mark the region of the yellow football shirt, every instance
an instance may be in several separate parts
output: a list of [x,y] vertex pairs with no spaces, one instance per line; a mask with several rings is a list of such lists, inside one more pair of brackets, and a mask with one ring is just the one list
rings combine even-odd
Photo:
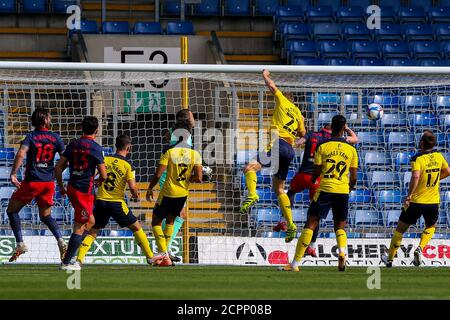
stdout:
[[129,180],[135,179],[135,169],[130,162],[127,161],[125,157],[116,154],[114,155],[105,157],[105,163],[107,174],[107,178],[101,185],[98,190],[97,194],[96,199],[100,200],[109,201],[124,201],[125,195],[125,189],[127,184]]
[[433,152],[420,153],[413,157],[411,160],[412,171],[420,171],[420,178],[416,189],[411,198],[411,203],[426,204],[439,204],[440,202],[439,188],[440,184],[440,176],[441,170],[449,167],[447,162],[440,152],[432,151]]
[[286,98],[280,90],[278,90],[274,93],[276,105],[272,116],[271,125],[271,130],[277,130],[280,138],[282,138],[293,145],[299,128],[300,126],[300,130],[305,130],[303,118],[301,112],[298,107]]
[[321,144],[320,144],[315,154],[314,163],[316,165],[322,165],[322,170],[320,178],[320,184],[318,191],[341,194],[349,194],[349,168],[358,168],[358,156],[355,148],[351,145],[343,138],[333,138]]
[[161,156],[159,163],[167,166],[167,177],[158,200],[159,203],[163,196],[173,198],[188,196],[189,182],[194,166],[202,164],[201,156],[197,151],[189,148],[173,146],[168,148]]

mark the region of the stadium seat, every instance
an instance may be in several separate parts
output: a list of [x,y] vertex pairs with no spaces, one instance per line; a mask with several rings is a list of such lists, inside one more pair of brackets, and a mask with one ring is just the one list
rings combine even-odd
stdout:
[[440,59],[422,59],[418,60],[418,65],[421,66],[434,67],[438,67],[449,66],[449,62],[448,60]]
[[255,9],[256,15],[263,16],[274,16],[279,6],[279,1],[277,0],[260,0],[255,2]]
[[311,6],[307,8],[306,13],[306,18],[309,23],[311,23],[328,22],[333,21],[334,17],[334,13],[332,7],[330,6]]
[[358,148],[362,150],[380,150],[385,149],[384,146],[383,136],[379,134],[377,134],[373,132],[358,132],[357,134],[359,139],[359,143],[357,145]]
[[411,166],[410,164],[409,169],[409,170],[402,173],[400,173],[402,183],[402,187],[404,191],[405,192],[407,192],[409,190],[409,186],[412,174],[410,170]]
[[371,58],[358,58],[360,59],[355,59],[355,64],[359,66],[384,66],[385,64],[384,60],[383,59]]
[[299,6],[281,6],[277,8],[276,19],[277,24],[279,24],[283,22],[303,22],[304,20],[304,14],[303,7]]
[[376,129],[376,122],[371,120],[367,117],[367,113],[364,112],[360,113],[354,112],[346,115],[349,126],[354,130],[358,130],[356,131],[363,130],[372,129]]
[[351,48],[352,56],[355,58],[379,58],[379,52],[378,43],[375,41],[355,41],[351,43]]
[[437,112],[450,112],[450,94],[446,95],[447,94],[438,93],[434,96],[432,96],[432,101],[434,106],[434,110],[435,108]]
[[317,49],[316,44],[314,41],[308,40],[290,40],[287,44],[287,57],[288,61],[292,61],[294,58],[299,57],[315,57],[317,53]]
[[353,59],[347,58],[333,58],[329,59],[325,59],[325,63],[326,65],[339,66],[350,66],[355,65],[355,61]]
[[399,41],[403,40],[402,30],[401,25],[397,24],[387,23],[382,23],[379,29],[375,29],[375,36],[376,40],[381,41]]
[[199,3],[195,4],[194,9],[194,15],[199,16],[219,16],[221,13],[221,9],[220,0],[203,0]]
[[381,44],[381,50],[385,59],[388,58],[410,58],[410,49],[407,41],[386,41]]
[[439,23],[450,23],[450,7],[433,7],[428,11],[428,15],[430,22],[434,24]]
[[402,194],[400,190],[383,190],[375,192],[377,204],[381,207],[398,207],[402,205]]
[[341,1],[339,0],[317,0],[316,3],[317,5],[322,6],[330,6],[331,8],[334,12],[337,11]]
[[438,125],[438,120],[434,114],[430,113],[416,113],[414,114],[409,114],[408,116],[410,124],[413,128],[417,130],[421,130],[425,128],[429,128]]
[[162,3],[162,9],[163,15],[168,16],[179,16],[180,14],[181,9],[180,0],[167,0],[163,2]]
[[295,58],[292,63],[294,65],[323,65],[325,64],[323,60],[318,58],[308,57],[298,57],[300,58]]
[[365,11],[363,7],[357,6],[347,6],[343,7],[339,7],[336,13],[337,22],[342,23],[355,22],[359,22],[363,23],[364,21],[365,15]]
[[382,7],[387,6],[391,7],[396,11],[398,11],[400,9],[402,0],[378,0],[379,7],[380,6]]
[[15,0],[0,0],[0,13],[11,13],[16,12],[16,4]]
[[15,187],[0,187],[0,201],[9,201],[11,197],[11,196],[16,189]]
[[450,114],[444,114],[440,115],[440,120],[439,120],[443,131],[446,132],[450,129]]
[[417,7],[401,7],[398,12],[398,18],[401,23],[416,23],[414,22],[424,23],[426,20],[427,16],[424,8],[423,7],[419,7],[415,6]]
[[366,175],[363,171],[359,170],[357,172],[357,178],[356,189],[360,190],[361,189],[367,189],[368,187],[368,179]]
[[308,25],[306,24],[296,22],[292,22],[290,23],[286,23],[283,30],[283,38],[285,46],[286,46],[288,40],[308,40],[311,38],[310,29]]
[[327,124],[330,124],[332,119],[338,113],[332,113],[330,112],[326,113],[322,112],[318,114],[318,126],[321,127],[322,127]]
[[277,203],[278,200],[276,194],[269,188],[259,188],[258,187],[257,192],[260,198],[259,201],[262,203]]
[[22,11],[25,13],[47,13],[47,0],[23,0],[22,3]]
[[417,64],[416,60],[404,58],[393,58],[389,59],[386,59],[385,61],[387,66],[416,66]]
[[431,99],[429,95],[424,92],[425,93],[408,94],[400,97],[402,108],[403,110],[408,112],[415,111],[430,111],[431,105]]
[[195,34],[194,30],[194,26],[192,22],[188,21],[175,21],[173,22],[168,22],[167,24],[166,31],[167,35],[193,35]]
[[369,186],[372,190],[377,189],[393,189],[400,188],[400,181],[397,173],[386,171],[374,171],[369,174],[370,178],[370,184]]
[[256,221],[257,227],[267,223],[267,224],[271,225],[275,225],[281,220],[282,216],[279,209],[277,208],[258,208],[257,211]]
[[431,8],[433,4],[433,0],[408,0],[408,2],[409,6],[416,7],[420,7],[424,8],[424,9],[427,13]]
[[66,210],[64,207],[60,206],[54,206],[51,213],[52,217],[58,222],[69,222],[66,215]]
[[347,42],[343,41],[322,41],[319,46],[321,58],[346,58],[349,56],[348,51]]
[[7,167],[1,166],[0,169],[0,184],[7,185],[9,184],[10,174],[11,167]]
[[411,158],[414,154],[414,152],[399,152],[394,155],[395,166],[395,170],[396,172],[400,172],[405,171],[410,169],[410,162]]
[[302,208],[294,209],[292,210],[292,214],[293,222],[297,224],[302,224],[306,222],[307,218],[307,210],[306,210]]
[[416,59],[425,58],[432,58],[439,59],[442,57],[441,54],[441,47],[439,42],[435,41],[419,41],[417,42],[413,42],[411,45],[413,54]]
[[408,41],[433,41],[435,36],[434,35],[434,31],[432,26],[428,24],[410,23],[412,24],[406,24],[403,28],[403,32],[405,36]]
[[306,206],[310,204],[309,190],[305,190],[301,192],[300,192],[295,195],[294,205],[302,205]]
[[313,35],[316,40],[339,40],[342,38],[341,35],[341,29],[339,24],[329,23],[318,23],[313,26]]
[[77,1],[75,0],[53,0],[53,12],[58,13],[66,13],[68,7],[72,5],[77,5]]
[[104,21],[102,27],[102,32],[105,34],[129,34],[129,23],[126,21]]
[[356,210],[355,213],[354,222],[354,226],[357,227],[362,227],[367,226],[365,227],[382,225],[382,220],[380,215],[377,211],[371,210]]
[[136,22],[134,25],[134,29],[133,33],[136,34],[148,34],[159,35],[163,34],[162,25],[158,22]]
[[393,23],[397,21],[397,18],[398,10],[391,6],[380,6],[380,16],[381,24],[389,23]]
[[250,0],[226,0],[224,4],[224,12],[226,16],[250,16],[251,12],[250,11]]
[[372,195],[370,190],[362,190],[358,189],[356,190],[352,190],[349,194],[349,203],[351,207],[362,208],[366,208],[371,206],[372,202]]
[[338,93],[318,92],[316,93],[308,93],[306,96],[306,102],[317,105],[318,110],[325,110],[329,111],[331,107],[331,109],[336,110],[336,109],[340,104],[341,98],[340,100],[340,96]]
[[382,169],[389,170],[393,170],[391,157],[389,153],[379,152],[366,152],[364,155],[364,165],[365,169],[367,172],[372,171],[374,171]]
[[450,57],[450,42],[446,41],[447,42],[441,42],[441,46],[444,58],[449,59]]
[[369,104],[374,103],[380,104],[383,108],[385,112],[388,110],[393,110],[393,112],[398,112],[399,108],[399,99],[398,95],[383,92],[381,93],[377,93],[371,94],[369,95],[367,103]]
[[386,219],[385,220],[385,226],[388,227],[396,227],[398,223],[398,222],[401,212],[400,210],[389,210],[385,212]]
[[[359,103],[359,97],[357,93],[345,93],[343,96],[343,101],[345,109],[349,111],[358,107]],[[362,98],[362,101],[363,105],[366,104],[366,99],[364,95]]]
[[85,34],[98,34],[99,32],[98,25],[96,20],[82,20],[81,23],[81,32]]
[[4,163],[7,162],[12,162],[14,159],[14,148],[9,148],[9,147],[7,148],[0,148],[0,162]]
[[348,41],[362,40],[366,41],[370,41],[372,38],[371,32],[370,31],[364,23],[354,23],[350,24],[345,24],[344,27],[344,38]]
[[388,136],[388,144],[389,148],[394,149],[406,149],[410,150],[413,146],[414,148],[415,140],[414,134],[405,132],[390,132]]
[[450,23],[448,24],[438,24],[434,25],[434,32],[436,36],[436,39],[440,41],[449,41],[450,39]]

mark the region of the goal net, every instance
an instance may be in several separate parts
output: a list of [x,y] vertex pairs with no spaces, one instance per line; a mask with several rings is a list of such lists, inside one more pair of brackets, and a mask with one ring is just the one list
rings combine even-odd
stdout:
[[[97,142],[104,147],[105,154],[113,154],[115,137],[125,132],[134,140],[130,159],[136,168],[136,177],[141,194],[140,201],[127,203],[142,223],[156,252],[151,230],[152,209],[155,203],[145,201],[145,192],[165,144],[164,135],[173,126],[176,112],[186,106],[194,113],[196,124],[193,134],[194,148],[200,151],[204,164],[213,168],[212,180],[201,184],[191,184],[185,223],[170,249],[186,263],[241,265],[274,265],[287,263],[294,255],[296,240],[286,245],[283,232],[274,232],[273,228],[281,219],[277,197],[271,189],[271,171],[264,169],[258,173],[257,191],[260,201],[245,216],[238,212],[246,193],[243,171],[245,164],[266,147],[270,139],[269,124],[275,103],[261,76],[262,67],[208,66],[201,67],[179,66],[171,72],[146,65],[138,67],[110,65],[91,67],[46,64],[29,69],[5,63],[0,70],[0,202],[0,260],[5,261],[13,252],[15,242],[5,210],[14,188],[8,179],[14,155],[26,133],[31,130],[30,116],[35,107],[48,107],[52,115],[52,130],[60,133],[65,143],[79,136],[81,119],[87,115],[97,116],[101,122]],[[431,129],[438,137],[437,149],[449,160],[450,137],[447,133],[450,128],[450,75],[445,68],[439,73],[429,68],[319,68],[276,66],[271,69],[273,79],[282,92],[293,92],[295,103],[304,114],[307,130],[318,130],[336,114],[346,115],[349,125],[358,135],[360,141],[356,147],[359,155],[358,184],[350,196],[350,208],[347,229],[349,240],[349,265],[378,265],[380,256],[389,245],[390,238],[397,222],[410,178],[409,158],[417,151],[419,137],[424,129]],[[86,259],[86,263],[146,263],[130,232],[111,222],[94,244]],[[58,251],[55,240],[39,218],[37,207],[32,203],[20,212],[25,240],[31,251],[20,258],[18,262],[39,263],[58,263]],[[423,254],[427,265],[445,265],[450,263],[449,224],[450,179],[441,181],[441,208],[435,236]],[[304,265],[333,265],[338,261],[331,213],[321,221],[318,242],[318,258],[305,257]],[[68,238],[73,218],[73,207],[57,190],[52,214]],[[405,236],[396,264],[410,265],[413,252],[425,223],[422,218]],[[300,233],[304,224],[309,203],[309,194],[306,190],[297,194],[293,206],[293,217]],[[380,121],[367,120],[366,110],[369,103],[379,103],[385,111]],[[296,149],[296,156],[290,167],[286,185],[287,189],[302,159],[302,149]],[[183,79],[187,79],[187,91],[183,91]]]

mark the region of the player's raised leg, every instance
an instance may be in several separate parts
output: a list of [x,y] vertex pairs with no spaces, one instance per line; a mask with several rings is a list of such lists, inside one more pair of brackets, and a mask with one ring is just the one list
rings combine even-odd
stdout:
[[258,161],[254,160],[245,166],[244,170],[245,180],[248,194],[241,207],[239,212],[243,214],[248,213],[249,209],[260,199],[256,191],[257,183],[257,172],[261,170],[262,166]]
[[63,259],[64,256],[67,250],[67,246],[63,238],[62,237],[59,227],[56,221],[51,215],[51,206],[42,205],[39,205],[39,214],[41,222],[42,222],[46,225],[57,241],[61,259]]
[[16,247],[14,252],[9,261],[10,262],[16,261],[18,257],[28,251],[28,249],[23,239],[21,225],[21,220],[19,214],[20,210],[27,204],[16,200],[12,199],[9,202],[6,212],[9,220],[10,225],[14,235],[16,242]]

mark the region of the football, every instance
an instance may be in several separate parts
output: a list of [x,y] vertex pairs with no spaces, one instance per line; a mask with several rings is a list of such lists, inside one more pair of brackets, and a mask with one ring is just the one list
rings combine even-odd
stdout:
[[375,121],[380,120],[383,116],[384,111],[381,105],[376,103],[373,103],[369,105],[367,109],[367,115],[369,119]]

